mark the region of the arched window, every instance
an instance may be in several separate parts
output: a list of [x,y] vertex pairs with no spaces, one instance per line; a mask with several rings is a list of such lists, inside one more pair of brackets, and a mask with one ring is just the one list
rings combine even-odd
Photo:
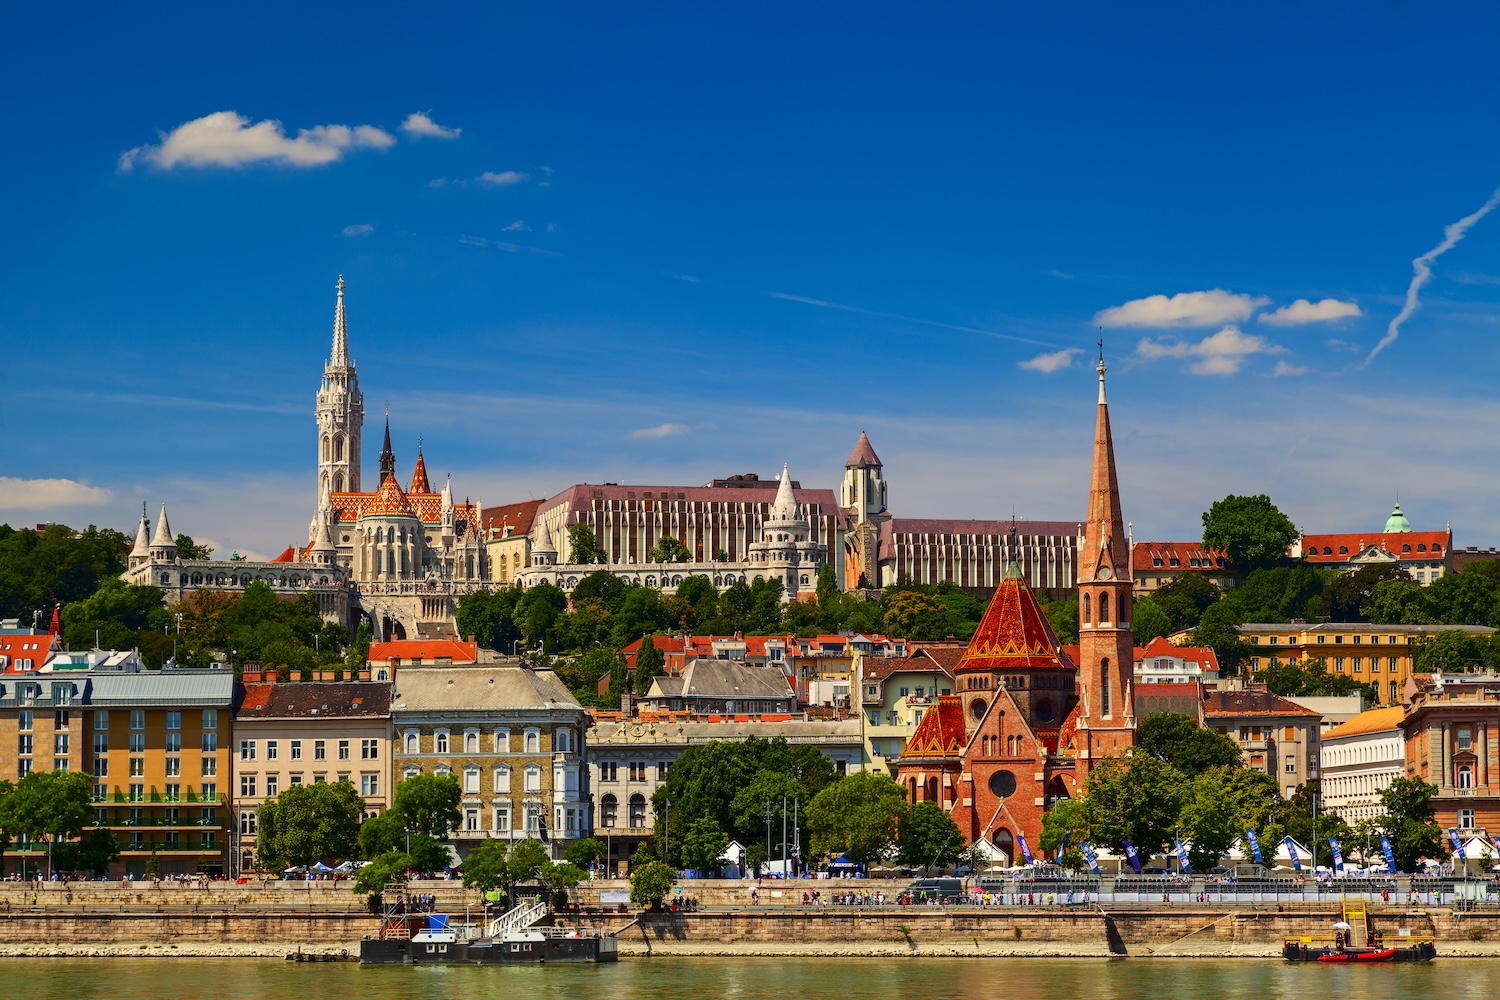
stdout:
[[601,825],[605,828],[613,828],[617,825],[618,813],[618,800],[614,794],[606,794],[601,801]]
[[334,441],[334,445],[333,460],[341,463],[344,459],[344,440],[342,436],[335,436]]
[[991,842],[1004,856],[1005,860],[1009,862],[1014,860],[1014,837],[1008,830],[1000,829],[992,835]]
[[322,461],[327,462],[329,459],[330,450],[329,449],[329,438],[325,435],[321,441],[321,457]]
[[559,729],[555,735],[555,752],[567,753],[571,752],[571,731],[567,729]]
[[410,754],[416,754],[420,752],[419,747],[419,734],[415,731],[409,731],[405,733],[405,753]]
[[1087,593],[1083,593],[1082,602],[1082,621],[1087,624],[1092,624],[1091,596]]
[[909,781],[909,796],[911,804],[915,804],[917,800],[917,782],[915,778],[911,778]]
[[1468,765],[1461,765],[1458,770],[1457,779],[1457,786],[1461,789],[1472,789],[1473,785],[1473,775],[1472,768]]
[[1100,669],[1100,696],[1101,714],[1106,717],[1111,716],[1110,683],[1110,666],[1108,658],[1102,658]]
[[934,777],[927,781],[926,800],[934,802],[938,801],[939,791],[939,782],[938,778]]
[[645,827],[646,800],[642,794],[636,793],[629,798],[629,826],[633,829],[640,829]]
[[343,472],[335,473],[333,484],[333,492],[343,492],[345,487]]
[[1100,594],[1099,602],[1100,614],[1100,621],[1106,623],[1110,621],[1110,603],[1108,591]]
[[438,730],[435,734],[434,741],[435,753],[444,754],[449,753],[449,733],[445,730]]

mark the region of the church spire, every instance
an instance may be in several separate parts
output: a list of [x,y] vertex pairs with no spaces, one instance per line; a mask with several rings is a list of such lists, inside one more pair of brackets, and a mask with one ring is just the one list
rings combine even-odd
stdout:
[[395,458],[391,444],[389,421],[389,410],[386,406],[384,440],[382,451],[379,458],[381,477],[382,483],[389,476],[395,476]]
[[1097,370],[1099,374],[1099,400],[1097,410],[1088,513],[1085,528],[1085,544],[1079,560],[1080,580],[1104,580],[1128,578],[1128,559],[1108,408],[1105,393],[1105,366],[1101,342]]
[[336,306],[331,352],[329,366],[333,368],[353,367],[349,361],[344,294],[344,280],[341,274],[338,280]]

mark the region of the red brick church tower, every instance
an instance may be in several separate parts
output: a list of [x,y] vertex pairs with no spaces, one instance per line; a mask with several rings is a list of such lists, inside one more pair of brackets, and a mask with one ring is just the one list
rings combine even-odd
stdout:
[[1077,779],[1084,785],[1093,761],[1120,753],[1135,743],[1136,722],[1132,698],[1133,677],[1132,588],[1126,526],[1122,515],[1105,387],[1105,370],[1101,343],[1098,402],[1088,511],[1083,545],[1077,557],[1080,627],[1079,683],[1082,702],[1078,722]]

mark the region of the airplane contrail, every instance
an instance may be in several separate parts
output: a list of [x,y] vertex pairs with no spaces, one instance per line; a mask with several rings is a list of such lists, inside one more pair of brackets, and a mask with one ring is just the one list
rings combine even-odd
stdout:
[[1359,368],[1367,367],[1380,352],[1398,338],[1402,324],[1420,307],[1419,292],[1432,276],[1432,263],[1462,240],[1470,228],[1500,204],[1500,189],[1497,189],[1478,210],[1445,228],[1443,240],[1435,247],[1412,261],[1414,274],[1408,288],[1403,309],[1389,322],[1386,334],[1373,348]]

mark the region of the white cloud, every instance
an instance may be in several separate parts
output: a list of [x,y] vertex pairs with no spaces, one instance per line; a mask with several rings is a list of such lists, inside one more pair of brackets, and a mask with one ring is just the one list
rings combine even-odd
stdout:
[[639,439],[650,439],[670,437],[686,434],[690,429],[687,425],[678,423],[663,423],[652,427],[636,429],[630,432],[629,437]]
[[1248,320],[1255,310],[1269,302],[1267,298],[1214,289],[1209,291],[1179,293],[1170,297],[1158,294],[1101,310],[1094,317],[1095,324],[1106,327],[1144,327],[1167,328],[1203,327]]
[[389,133],[373,126],[324,125],[298,131],[295,137],[287,137],[280,122],[268,119],[253,124],[235,111],[219,111],[181,125],[169,133],[162,134],[160,144],[139,146],[121,155],[118,165],[120,172],[128,172],[140,161],[168,171],[176,167],[242,166],[259,162],[274,162],[297,167],[319,166],[339,161],[346,152],[362,149],[386,149],[397,141]]
[[1136,347],[1136,356],[1143,360],[1154,360],[1168,358],[1194,359],[1187,369],[1193,375],[1226,375],[1238,372],[1245,358],[1252,355],[1281,353],[1284,349],[1259,336],[1245,333],[1233,325],[1229,325],[1199,341],[1185,341],[1174,339],[1155,340],[1144,337]]
[[511,186],[525,181],[528,177],[525,173],[512,170],[508,170],[501,172],[485,172],[476,179],[479,183],[497,186]]
[[342,232],[345,237],[356,237],[368,235],[374,231],[374,227],[369,224],[355,224],[344,227]]
[[1315,303],[1305,299],[1299,299],[1288,305],[1267,313],[1262,313],[1258,318],[1259,322],[1275,326],[1292,326],[1362,316],[1363,312],[1356,302],[1350,301],[1346,302],[1330,298],[1326,298]]
[[1031,359],[1019,362],[1019,366],[1023,369],[1045,373],[1052,373],[1070,366],[1074,356],[1083,352],[1081,348],[1071,347],[1054,352],[1040,354]]
[[527,230],[524,220],[515,220],[514,222],[502,228],[501,232],[518,232]]
[[455,139],[459,137],[462,129],[456,128],[450,128],[439,125],[430,118],[428,113],[418,112],[408,116],[400,127],[409,135],[416,137],[425,137],[445,139]]
[[1281,377],[1298,376],[1306,374],[1309,369],[1305,366],[1294,365],[1284,360],[1278,360],[1272,372],[1273,377]]
[[108,502],[114,494],[108,489],[88,486],[69,479],[25,479],[9,477],[0,477],[0,509],[12,510],[89,505]]

